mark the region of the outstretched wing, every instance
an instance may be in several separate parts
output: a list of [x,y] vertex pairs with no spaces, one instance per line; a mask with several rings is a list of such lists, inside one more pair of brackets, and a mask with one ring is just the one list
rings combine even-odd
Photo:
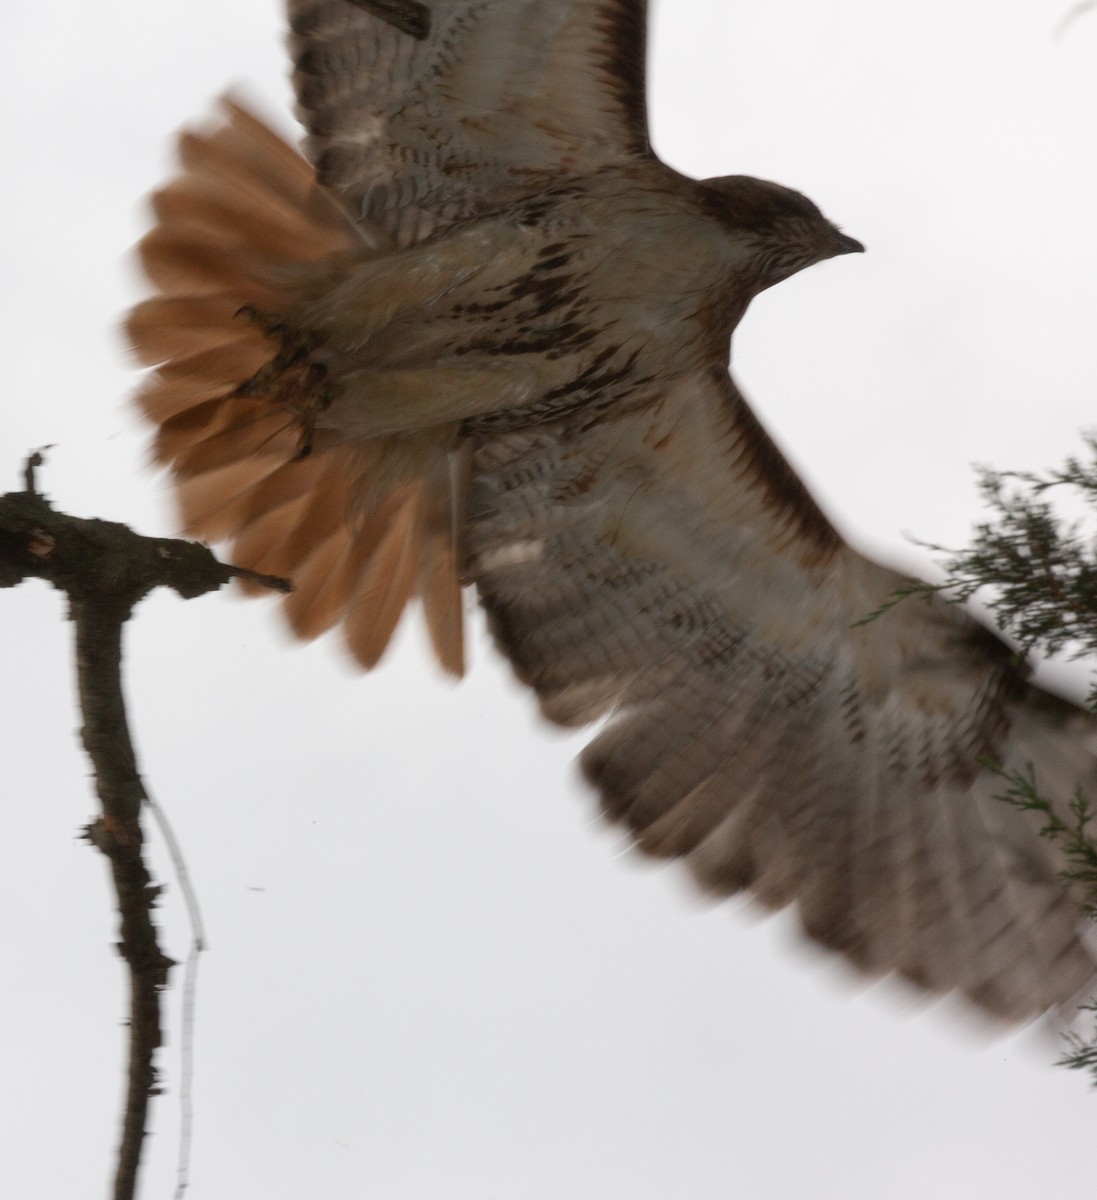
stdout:
[[585,430],[563,424],[508,435],[482,445],[476,454],[469,534],[470,566],[499,643],[554,721],[576,725],[611,714],[580,760],[609,818],[627,826],[640,849],[657,857],[683,857],[704,889],[724,895],[748,888],[768,908],[797,903],[806,932],[874,974],[894,971],[935,992],[958,989],[989,1011],[1018,1020],[1070,999],[1094,975],[1094,963],[1078,937],[1080,910],[1059,879],[1061,864],[1030,820],[994,797],[1003,789],[986,760],[1020,768],[1033,762],[1040,787],[1065,801],[1079,781],[1097,791],[1091,718],[1023,681],[1004,645],[966,614],[941,602],[907,601],[866,626],[855,626],[903,581],[859,555],[837,537],[723,372],[677,381],[659,405]]
[[[643,0],[434,0],[424,7],[399,0],[290,0],[291,49],[299,115],[308,132],[306,149],[323,183],[344,197],[353,214],[383,225],[401,246],[419,240],[442,223],[492,209],[574,174],[649,153],[645,103],[645,7]],[[415,25],[425,7],[430,18]]]

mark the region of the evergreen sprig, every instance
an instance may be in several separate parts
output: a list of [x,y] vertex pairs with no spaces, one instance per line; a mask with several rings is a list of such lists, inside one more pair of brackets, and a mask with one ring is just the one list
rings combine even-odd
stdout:
[[[1040,473],[978,468],[979,488],[990,515],[976,526],[970,547],[960,552],[929,543],[919,543],[940,556],[946,579],[938,584],[910,581],[863,621],[870,621],[910,596],[938,596],[959,604],[978,597],[1023,656],[1033,653],[1071,658],[1097,656],[1097,434],[1084,435],[1085,455],[1068,458],[1061,467]],[[1081,901],[1083,916],[1097,921],[1097,810],[1079,787],[1066,804],[1064,818],[1040,790],[1032,771],[1005,771],[995,767],[1004,784],[998,799],[1018,809],[1038,813],[1044,822],[1039,833],[1057,844],[1066,862],[1063,877]],[[1097,998],[1078,1009],[1095,1017],[1090,1036],[1071,1030],[1064,1034],[1066,1049],[1057,1064],[1089,1073],[1092,1085],[1097,1086]],[[1089,707],[1097,711],[1097,682],[1089,694]],[[1063,510],[1067,503],[1081,515],[1068,517]]]

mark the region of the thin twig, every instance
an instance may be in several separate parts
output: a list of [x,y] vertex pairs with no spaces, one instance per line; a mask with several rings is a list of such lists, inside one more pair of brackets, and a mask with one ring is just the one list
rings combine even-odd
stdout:
[[1060,39],[1075,21],[1087,12],[1095,7],[1096,0],[1081,0],[1081,2],[1074,4],[1061,19],[1055,31],[1055,36]]
[[184,965],[182,1030],[180,1042],[180,1076],[179,1089],[180,1127],[175,1200],[181,1200],[189,1184],[189,1168],[193,1126],[193,1089],[194,1035],[199,955],[209,947],[197,895],[193,887],[181,847],[165,812],[151,795],[146,794],[145,802],[152,814],[166,845],[183,897],[191,928],[191,942]]

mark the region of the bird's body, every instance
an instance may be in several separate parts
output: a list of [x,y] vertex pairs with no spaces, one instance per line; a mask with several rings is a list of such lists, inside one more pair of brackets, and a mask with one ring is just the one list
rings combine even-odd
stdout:
[[240,564],[295,579],[287,613],[302,637],[339,625],[363,665],[377,662],[409,598],[418,594],[442,665],[463,670],[462,584],[476,584],[499,644],[553,721],[574,726],[609,717],[581,760],[611,819],[625,824],[646,853],[683,858],[706,889],[724,894],[747,888],[771,908],[797,902],[806,931],[875,974],[895,970],[938,993],[957,987],[991,1012],[1018,1019],[1070,998],[1094,974],[1075,899],[1058,877],[1063,863],[1029,818],[1000,803],[991,764],[1037,768],[1039,781],[1064,802],[1079,781],[1097,786],[1091,718],[1027,684],[1005,645],[966,615],[938,601],[903,605],[861,626],[903,580],[844,543],[762,428],[728,375],[729,338],[754,295],[815,262],[862,248],[795,191],[744,177],[694,182],[665,167],[648,147],[643,92],[644,5],[636,0],[292,0],[291,48],[310,164],[236,105],[205,133],[184,135],[181,175],[154,197],[158,223],[141,248],[156,294],[130,317],[131,341],[152,372],[138,399],[160,429],[156,453],[175,472],[185,525],[209,539],[231,538]]
[[[415,417],[415,397],[403,398],[385,426],[376,424],[391,406],[355,393],[356,372],[372,372],[383,394],[385,371],[446,370],[480,381],[496,379],[456,406],[449,392],[448,411],[474,428],[528,425],[583,410],[649,399],[654,382],[695,370],[726,342],[750,292],[736,293],[735,244],[717,219],[704,211],[699,187],[688,180],[670,191],[671,172],[659,172],[658,187],[647,170],[615,170],[563,185],[498,214],[471,219],[379,260],[368,255],[303,317],[324,339],[320,358],[337,382],[333,405],[318,421],[321,428],[367,435],[404,432]],[[382,327],[369,328],[381,313]]]
[[[498,213],[468,219],[432,235],[412,248],[381,253],[366,244],[337,264],[322,262],[316,280],[302,280],[300,303],[282,316],[293,336],[309,339],[325,406],[316,415],[316,432],[333,440],[403,434],[457,419],[465,432],[518,428],[582,412],[587,419],[655,400],[668,380],[690,375],[725,352],[732,332],[754,294],[780,277],[761,279],[753,244],[745,241],[724,195],[742,193],[749,201],[788,204],[790,219],[813,223],[803,262],[861,247],[830,228],[800,197],[750,179],[697,184],[651,161],[559,184]],[[433,383],[422,385],[423,371],[431,372]]]

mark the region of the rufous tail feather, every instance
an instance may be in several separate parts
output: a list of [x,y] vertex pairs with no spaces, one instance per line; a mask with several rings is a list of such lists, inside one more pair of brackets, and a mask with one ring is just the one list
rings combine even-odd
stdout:
[[463,672],[463,633],[454,488],[455,429],[451,426],[380,438],[341,441],[327,429],[314,433],[310,417],[323,403],[321,375],[308,363],[309,331],[293,329],[293,314],[302,309],[307,289],[346,261],[357,262],[390,249],[382,232],[358,225],[318,184],[310,164],[267,126],[233,100],[225,100],[216,125],[180,137],[180,174],[152,197],[156,224],[138,247],[141,264],[156,293],[131,312],[125,327],[135,356],[151,370],[136,397],[142,413],[158,427],[153,454],[173,472],[182,522],[187,532],[211,541],[230,541],[233,562],[260,571],[289,576],[295,586],[284,607],[295,634],[311,639],[342,622],[348,646],[362,665],[372,667],[383,653],[408,599],[419,593],[435,653],[445,670]]

